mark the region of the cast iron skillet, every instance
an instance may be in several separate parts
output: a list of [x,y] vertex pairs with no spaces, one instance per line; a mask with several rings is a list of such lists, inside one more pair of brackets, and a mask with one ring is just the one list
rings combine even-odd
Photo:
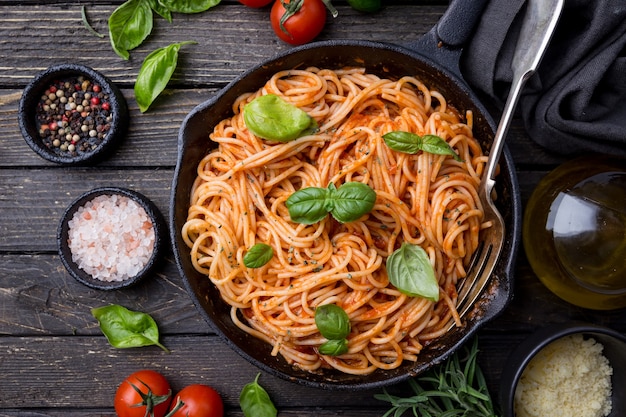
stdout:
[[241,331],[231,322],[229,306],[221,299],[218,291],[205,276],[195,271],[180,232],[187,216],[190,191],[196,175],[197,163],[216,145],[209,140],[209,134],[219,121],[232,115],[231,106],[238,95],[259,89],[276,71],[311,66],[334,68],[345,66],[365,66],[368,71],[387,77],[396,78],[406,75],[415,75],[427,85],[442,92],[452,105],[462,111],[470,109],[474,112],[474,133],[488,150],[495,131],[495,125],[491,117],[463,80],[458,69],[462,45],[469,36],[482,11],[485,0],[457,0],[451,4],[446,13],[435,27],[415,43],[406,47],[369,41],[331,40],[293,48],[247,71],[207,101],[197,106],[184,120],[179,133],[179,151],[170,204],[170,230],[175,258],[187,289],[200,312],[214,330],[235,351],[253,364],[272,375],[307,386],[329,389],[355,390],[375,388],[396,383],[421,373],[444,360],[475,334],[480,327],[500,313],[507,305],[512,295],[513,267],[519,240],[521,217],[521,205],[515,169],[508,149],[504,149],[501,159],[501,172],[497,181],[498,202],[507,227],[504,248],[490,282],[473,310],[466,317],[464,326],[452,330],[425,348],[416,363],[406,362],[396,370],[378,371],[366,376],[354,376],[328,370],[315,374],[293,368],[280,357],[270,356],[271,347]]

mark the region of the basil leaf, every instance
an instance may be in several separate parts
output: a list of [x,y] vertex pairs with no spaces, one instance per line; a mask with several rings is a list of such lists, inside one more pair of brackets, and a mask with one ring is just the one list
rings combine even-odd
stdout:
[[395,151],[410,154],[415,154],[422,150],[422,138],[416,134],[404,131],[393,131],[383,135],[383,139],[388,147]]
[[414,133],[403,131],[392,131],[382,136],[387,146],[393,150],[409,154],[415,154],[421,151],[427,152],[432,154],[445,155],[449,155],[458,161],[463,161],[454,150],[444,139],[436,135],[426,135],[422,137]]
[[325,355],[334,356],[338,356],[348,352],[348,341],[345,339],[332,339],[320,345],[318,349],[321,354]]
[[403,243],[401,247],[395,251],[387,258],[386,267],[389,280],[397,289],[403,293],[412,297],[422,297],[432,301],[438,301],[439,297],[439,286],[432,266],[425,250],[419,246]]
[[269,245],[262,243],[257,243],[250,248],[244,256],[243,260],[244,264],[247,268],[258,268],[263,266],[269,262],[272,258],[274,254],[273,248]]
[[332,202],[330,198],[330,190],[316,187],[308,187],[295,192],[289,196],[285,203],[290,215],[292,221],[303,224],[313,224],[323,219],[332,207]]
[[153,318],[146,313],[131,311],[120,305],[112,304],[112,305],[95,308],[91,310],[92,315],[98,320],[101,330],[113,347],[120,348],[129,348],[155,345],[169,353],[168,349],[159,343],[159,333],[157,325]]
[[165,7],[171,11],[174,12],[189,14],[198,13],[208,10],[210,8],[215,6],[220,3],[220,0],[157,0]]
[[192,41],[177,43],[156,50],[149,54],[145,59],[140,70],[134,86],[135,97],[141,112],[146,112],[156,98],[166,87],[177,65],[178,53],[182,45],[196,43]]
[[152,10],[165,19],[169,22],[171,23],[172,21],[172,14],[170,10],[165,6],[162,4],[160,0],[148,0],[149,3]]
[[277,417],[277,410],[271,400],[267,392],[258,382],[260,374],[259,372],[253,382],[249,383],[243,387],[239,399],[240,407],[245,417]]
[[115,10],[110,16],[108,22],[110,42],[114,51],[122,58],[128,60],[129,58],[129,51],[140,45],[147,37],[151,33],[153,26],[153,17],[150,5],[144,0],[127,0]]
[[336,190],[332,196],[334,201],[334,206],[331,212],[332,216],[341,223],[351,222],[357,220],[365,214],[369,213],[375,205],[377,195],[375,191],[366,184],[358,182],[349,182],[343,184]]
[[264,139],[282,142],[287,142],[302,136],[304,132],[308,132],[311,128],[313,123],[315,127],[317,126],[315,121],[304,111],[273,94],[269,94],[258,97],[249,103],[244,108],[244,120],[247,127],[252,133]]
[[322,336],[327,339],[336,340],[345,339],[348,335],[350,331],[350,323],[348,314],[340,307],[334,304],[326,304],[320,306],[315,309],[315,323]]
[[422,138],[423,144],[422,146],[424,151],[434,154],[443,155],[448,155],[452,156],[455,160],[459,161],[463,160],[459,156],[449,144],[444,140],[440,137],[435,135],[426,135]]
[[321,220],[330,212],[335,219],[342,223],[354,221],[371,211],[376,201],[376,193],[372,188],[365,184],[357,182],[349,182],[341,185],[338,190],[332,182],[326,189],[317,187],[308,187],[295,192],[286,201],[286,205],[289,211],[292,221],[304,224],[313,224]]

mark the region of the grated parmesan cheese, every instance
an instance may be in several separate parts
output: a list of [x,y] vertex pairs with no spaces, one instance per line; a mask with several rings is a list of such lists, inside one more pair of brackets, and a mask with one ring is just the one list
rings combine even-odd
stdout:
[[606,357],[602,354],[603,346],[591,338],[585,339],[579,333],[556,340],[544,348],[531,360],[522,374],[515,393],[515,417],[606,417],[611,411],[611,381],[612,369]]

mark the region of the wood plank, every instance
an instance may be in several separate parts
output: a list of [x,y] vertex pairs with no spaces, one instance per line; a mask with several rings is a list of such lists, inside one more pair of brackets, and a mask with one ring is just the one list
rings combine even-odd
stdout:
[[[205,89],[168,89],[148,114],[141,114],[135,102],[132,90],[124,89],[123,93],[129,105],[130,123],[128,134],[116,151],[107,159],[98,163],[96,167],[154,167],[158,166],[173,167],[176,163],[179,130],[186,115],[201,103],[211,98],[218,90],[214,88]],[[0,131],[4,132],[0,139],[3,151],[0,155],[0,167],[59,167],[41,158],[31,150],[23,139],[17,122],[17,109],[22,90],[0,89]],[[536,167],[552,168],[566,159],[547,153],[530,139],[525,131],[521,120],[515,119],[506,141],[516,164],[522,169],[529,166]]]
[[[147,312],[155,318],[162,335],[196,334],[203,335],[213,334],[212,330],[195,308],[171,256],[166,257],[162,265],[153,276],[133,287],[112,292],[93,290],[77,282],[66,272],[56,254],[38,254],[32,255],[0,254],[0,334],[19,336],[63,335],[68,336],[96,336],[102,334],[90,312],[91,308],[109,304],[121,304],[133,310]],[[514,274],[515,284],[515,296],[501,316],[485,326],[487,333],[504,334],[512,330],[526,332],[532,331],[539,325],[570,320],[581,320],[605,325],[626,333],[625,310],[594,311],[578,308],[561,300],[545,288],[532,271],[521,249]]]
[[[26,409],[48,407],[52,409],[105,409],[112,412],[112,403],[116,387],[129,373],[141,369],[153,369],[165,374],[175,391],[191,383],[204,383],[213,386],[222,396],[228,410],[238,410],[238,396],[242,387],[255,378],[259,370],[232,351],[216,337],[190,336],[168,337],[164,341],[171,349],[170,355],[155,347],[135,349],[116,350],[107,345],[103,338],[77,337],[27,338],[11,337],[3,339],[3,349],[6,360],[2,363],[3,389],[0,398],[0,408],[15,409]],[[307,404],[309,408],[317,408],[318,412],[329,410],[343,410],[340,415],[360,415],[361,410],[377,411],[379,416],[387,408],[387,404],[373,398],[381,389],[337,393],[301,386],[263,373],[259,381],[266,389],[281,413],[293,407],[298,412],[302,411],[295,404]],[[498,375],[511,350],[523,336],[519,336],[502,343],[500,339],[485,337],[481,341],[480,365]],[[405,383],[389,387],[390,392],[405,395],[409,392]],[[492,391],[496,389],[497,377],[489,380]]]
[[167,219],[173,169],[163,169],[158,167],[144,170],[95,170],[88,168],[74,168],[42,169],[25,171],[0,170],[0,210],[3,214],[0,220],[0,230],[4,238],[0,244],[0,251],[57,251],[56,235],[59,222],[65,210],[73,200],[83,193],[97,187],[106,186],[117,186],[132,189],[145,195],[155,203],[163,215]]
[[[91,36],[83,26],[78,5],[52,4],[33,6],[16,6],[0,8],[0,37],[7,41],[0,43],[0,55],[6,58],[0,70],[0,85],[6,90],[0,90],[0,115],[4,116],[0,124],[11,143],[0,157],[0,166],[37,165],[54,166],[33,154],[20,138],[14,113],[22,86],[31,80],[34,75],[48,66],[60,62],[76,62],[89,65],[102,72],[123,88],[130,106],[132,126],[128,138],[115,155],[100,165],[113,166],[174,164],[178,129],[184,117],[194,106],[210,97],[216,90],[234,79],[247,69],[289,48],[275,37],[266,21],[258,17],[262,11],[225,3],[205,13],[190,16],[177,15],[171,24],[156,18],[153,35],[134,53],[130,61],[124,61],[111,50],[108,40]],[[410,4],[399,8],[385,8],[379,13],[369,16],[358,13],[346,6],[340,6],[340,17],[331,21],[321,39],[355,38],[402,44],[416,39],[435,24],[445,7]],[[194,38],[198,43],[181,52],[181,60],[168,89],[149,112],[155,117],[142,117],[134,101],[132,86],[142,59],[154,48],[183,39],[187,35]],[[562,160],[545,152],[526,137],[520,122],[511,129],[509,143],[519,164],[554,164]],[[106,21],[114,6],[95,5],[88,8],[91,23],[98,30],[106,34]],[[64,45],[71,38],[77,45],[72,48],[56,48],[51,55],[50,44]],[[251,37],[242,39],[238,30],[239,24],[250,28]],[[47,40],[40,42],[33,41],[33,36]],[[395,28],[399,26],[404,28],[399,36]],[[499,117],[498,111],[493,111],[494,118]],[[80,50],[80,56],[76,56],[75,50]],[[208,89],[195,89],[205,85]],[[181,91],[176,87],[187,86]],[[178,30],[171,30],[173,24]]]
[[[198,45],[188,45],[181,51],[179,67],[172,79],[172,84],[205,85],[226,84],[245,70],[291,47],[273,34],[267,15],[268,10],[243,7],[238,3],[222,4],[204,13],[191,15],[175,14],[172,24],[161,18],[155,18],[152,34],[145,43],[131,53],[131,59],[127,62],[114,53],[107,37],[101,38],[91,35],[83,25],[80,4],[73,4],[22,6],[14,5],[0,9],[0,36],[5,42],[0,43],[0,56],[6,57],[0,72],[0,86],[24,86],[33,75],[55,62],[74,62],[86,64],[102,71],[115,82],[127,87],[132,84],[144,57],[152,50],[176,42],[195,40]],[[446,7],[411,4],[401,7],[389,7],[369,16],[360,13],[345,5],[338,4],[339,17],[330,20],[318,40],[347,38],[389,42],[400,44],[414,40],[434,26]],[[92,27],[100,33],[107,34],[107,20],[115,6],[87,6],[87,11]],[[241,27],[250,28],[242,39]],[[51,44],[65,47],[51,48]]]
[[[168,90],[159,99],[159,103],[146,115],[141,114],[135,101],[132,90],[125,89],[123,93],[128,103],[130,122],[128,133],[120,145],[110,157],[94,166],[101,167],[174,167],[176,163],[179,130],[185,117],[193,108],[211,97],[218,90],[214,89]],[[0,167],[43,167],[56,168],[60,166],[39,157],[25,142],[19,129],[17,111],[21,90],[0,90],[0,127],[3,133],[0,140],[4,150],[0,155]]]
[[[169,218],[169,202],[173,172],[173,168],[149,167],[142,169],[125,169],[121,170],[101,169],[85,168],[29,169],[31,170],[8,169],[0,170],[0,210],[3,214],[0,218],[0,233],[4,238],[0,243],[0,251],[56,251],[56,232],[63,213],[73,200],[83,193],[93,188],[104,186],[117,186],[132,189],[144,194],[154,202],[165,217]],[[522,200],[527,201],[536,183],[546,172],[539,171],[521,171],[519,177]]]
[[[174,391],[192,383],[205,383],[217,388],[229,408],[237,408],[239,392],[245,384],[254,380],[259,370],[235,353],[215,336],[187,336],[165,337],[164,342],[172,351],[168,354],[155,347],[119,350],[111,348],[103,337],[26,337],[13,337],[3,338],[3,388],[0,397],[0,408],[29,408],[34,407],[69,408],[106,408],[111,407],[116,387],[129,373],[141,369],[152,369],[162,372],[169,380]],[[361,409],[379,407],[383,404],[373,398],[373,394],[379,390],[351,392],[328,396],[326,391],[318,390],[281,380],[264,373],[259,382],[268,390],[278,408],[289,408],[290,404],[307,404],[312,407]]]
[[66,335],[102,335],[97,322],[91,314],[91,308],[112,304],[120,304],[132,310],[150,313],[156,321],[162,334],[213,334],[212,330],[200,315],[191,300],[171,256],[167,256],[153,275],[132,287],[114,291],[103,291],[91,289],[73,279],[64,268],[56,254],[43,254],[27,255],[1,254],[0,259],[0,334],[19,336]]

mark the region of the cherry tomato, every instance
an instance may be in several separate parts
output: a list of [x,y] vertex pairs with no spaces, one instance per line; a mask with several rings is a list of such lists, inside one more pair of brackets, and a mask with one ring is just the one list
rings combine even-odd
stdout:
[[221,397],[218,392],[209,386],[200,384],[195,384],[184,387],[177,395],[172,403],[168,417],[223,417],[224,413],[224,407]]
[[114,403],[115,411],[119,417],[142,417],[146,416],[157,417],[162,417],[167,413],[171,400],[171,389],[169,383],[163,375],[155,371],[149,370],[141,370],[131,374],[121,383],[116,392]]
[[265,6],[271,3],[274,0],[239,0],[239,2],[249,7],[254,8],[260,8]]
[[287,32],[283,31],[280,23],[281,19],[286,12],[285,8],[280,0],[276,0],[270,12],[270,18],[272,27],[277,36],[284,41],[293,45],[299,45],[307,43],[313,40],[321,32],[325,25],[327,16],[326,7],[322,0],[294,0],[286,1],[286,3],[302,1],[300,9],[283,22],[283,27]]

